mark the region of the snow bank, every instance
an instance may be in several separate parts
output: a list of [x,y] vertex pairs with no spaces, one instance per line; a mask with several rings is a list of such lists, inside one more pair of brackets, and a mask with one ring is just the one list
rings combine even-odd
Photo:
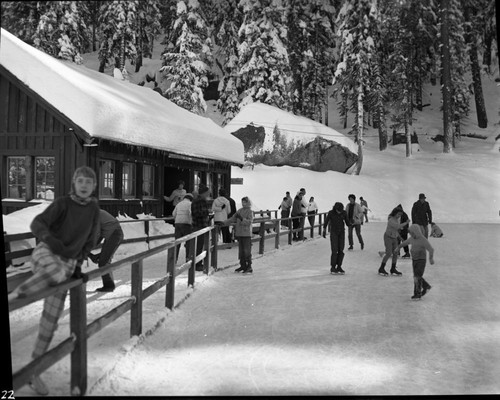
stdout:
[[263,151],[273,151],[273,131],[276,125],[288,142],[294,140],[296,144],[310,142],[317,136],[333,141],[347,148],[357,155],[357,146],[352,140],[341,133],[327,126],[313,120],[287,112],[266,104],[255,102],[245,106],[224,128],[229,133],[234,132],[251,124],[258,126],[262,126],[265,130],[266,136],[264,142]]
[[124,82],[107,75],[70,62],[58,60],[30,46],[3,29],[1,29],[0,64],[60,111],[91,136],[133,145],[145,146],[191,156],[238,163],[243,163],[243,145],[241,141],[226,132],[211,120],[192,113],[179,107],[159,94],[152,93],[151,89]]

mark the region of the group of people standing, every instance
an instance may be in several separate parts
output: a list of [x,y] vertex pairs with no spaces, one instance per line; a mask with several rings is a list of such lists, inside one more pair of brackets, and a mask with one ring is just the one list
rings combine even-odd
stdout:
[[[306,200],[306,188],[301,188],[297,193],[294,199],[290,196],[290,192],[287,191],[278,209],[281,210],[281,225],[294,230],[293,235],[293,240],[295,241],[304,240],[304,229],[306,217],[308,219],[310,226],[314,226],[316,214],[318,213],[318,206],[315,201],[314,197],[310,197],[309,201]],[[288,218],[292,217],[292,225],[290,228]],[[298,229],[301,231],[294,231]]]

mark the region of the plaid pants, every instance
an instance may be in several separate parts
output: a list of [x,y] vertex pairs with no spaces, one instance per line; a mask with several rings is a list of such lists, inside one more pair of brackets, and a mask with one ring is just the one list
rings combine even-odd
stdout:
[[[57,255],[53,254],[49,247],[42,242],[37,245],[32,254],[32,268],[34,275],[20,285],[16,290],[19,296],[24,297],[47,287],[53,286],[66,280],[73,274],[77,263],[77,259],[64,259]],[[33,358],[37,358],[46,352],[52,340],[54,333],[57,328],[57,323],[63,311],[67,292],[59,292],[52,296],[45,298],[43,310],[39,326],[39,331],[32,355]]]

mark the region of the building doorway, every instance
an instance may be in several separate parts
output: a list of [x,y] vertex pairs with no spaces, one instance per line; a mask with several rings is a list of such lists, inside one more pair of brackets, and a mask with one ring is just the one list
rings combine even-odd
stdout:
[[[163,195],[170,196],[173,190],[177,189],[179,180],[185,181],[184,189],[188,192],[192,191],[191,190],[192,185],[191,178],[191,172],[189,169],[185,169],[172,167],[165,167],[164,172],[164,191]],[[166,216],[171,216],[174,208],[173,203],[165,201],[162,195],[164,208],[163,215]]]

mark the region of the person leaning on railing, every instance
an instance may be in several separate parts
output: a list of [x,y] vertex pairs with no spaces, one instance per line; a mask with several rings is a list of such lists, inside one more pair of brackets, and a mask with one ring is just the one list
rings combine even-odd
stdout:
[[[81,265],[95,245],[99,234],[99,207],[96,198],[92,196],[97,181],[95,173],[91,168],[83,166],[77,169],[73,176],[71,193],[67,196],[59,197],[40,214],[35,217],[30,227],[32,232],[39,241],[31,256],[31,261],[34,274],[12,292],[9,296],[9,302],[18,297],[25,297],[48,287],[61,283],[72,276],[76,278],[86,278],[81,272]],[[67,290],[45,298],[38,334],[32,355],[34,360],[46,352],[52,340],[59,319],[63,311]],[[50,392],[47,387],[37,374],[30,379],[30,385],[38,394],[46,395]]]

